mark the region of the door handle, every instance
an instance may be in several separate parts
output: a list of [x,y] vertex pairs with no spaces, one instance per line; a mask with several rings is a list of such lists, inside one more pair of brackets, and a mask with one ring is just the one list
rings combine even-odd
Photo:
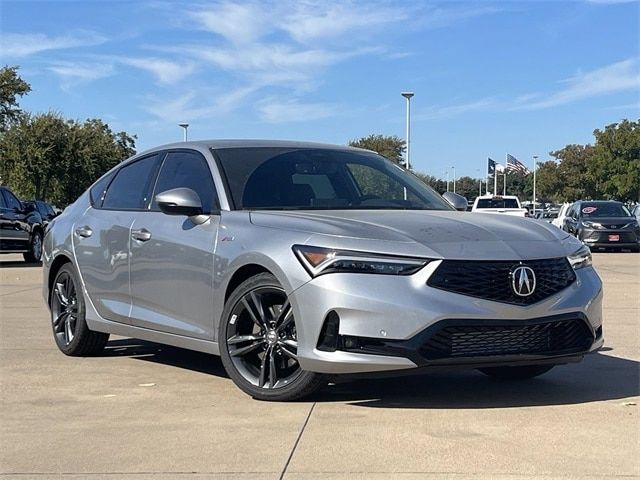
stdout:
[[92,233],[92,229],[88,226],[83,226],[76,229],[75,232],[79,237],[87,238],[91,236],[93,232]]
[[150,240],[152,236],[152,233],[146,229],[142,228],[137,230],[132,230],[131,235],[132,238],[139,241],[144,242]]

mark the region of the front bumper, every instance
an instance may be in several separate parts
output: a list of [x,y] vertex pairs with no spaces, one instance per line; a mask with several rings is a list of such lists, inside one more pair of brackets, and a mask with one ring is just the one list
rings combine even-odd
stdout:
[[[532,305],[522,306],[502,303],[476,298],[428,287],[425,283],[441,262],[435,261],[412,276],[395,276],[348,274],[327,274],[315,278],[292,293],[290,299],[296,312],[298,335],[298,358],[303,369],[317,372],[338,374],[375,372],[416,368],[420,366],[453,366],[467,368],[475,368],[480,366],[543,363],[564,363],[578,360],[586,353],[597,350],[602,344],[602,283],[592,267],[576,270],[576,281],[560,292]],[[514,326],[561,321],[569,318],[581,320],[591,336],[590,342],[574,349],[548,352],[542,355],[534,353],[514,353],[506,349],[501,355],[442,359],[427,358],[419,353],[430,328],[441,327],[454,318],[457,325],[493,325],[502,324]],[[322,327],[330,311],[339,316],[339,335],[341,339],[355,339],[356,348],[342,344],[334,352],[317,349]],[[368,342],[369,346],[364,351],[361,347]],[[358,339],[367,339],[361,346]],[[372,344],[382,348],[369,348]]]
[[[634,230],[627,229],[623,230],[606,230],[583,228],[580,233],[579,237],[587,246],[595,248],[638,248],[640,245],[640,234]],[[612,240],[612,238],[617,238],[617,240]]]

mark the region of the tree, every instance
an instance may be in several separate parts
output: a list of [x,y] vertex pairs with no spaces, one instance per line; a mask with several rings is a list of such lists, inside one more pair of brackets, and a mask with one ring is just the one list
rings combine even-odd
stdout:
[[59,114],[50,112],[46,114],[22,116],[17,123],[7,130],[0,141],[0,154],[3,160],[0,165],[0,177],[7,181],[19,196],[47,200],[60,205],[65,205],[73,201],[92,183],[101,175],[119,162],[135,153],[135,137],[123,132],[114,133],[102,120],[91,119],[82,123],[63,119]]
[[12,67],[6,66],[0,69],[0,131],[5,131],[11,124],[16,122],[22,112],[18,105],[18,101],[17,97],[21,97],[31,91],[31,86],[18,75],[18,67]]
[[597,185],[598,178],[594,176],[592,167],[594,151],[593,146],[589,145],[570,144],[560,150],[549,153],[559,161],[557,172],[558,178],[562,181],[559,187],[557,196],[559,201],[574,201],[580,199],[592,199],[600,197]]
[[350,141],[349,146],[362,148],[374,151],[395,163],[403,166],[403,156],[406,145],[405,141],[396,136],[387,136],[379,134],[371,134],[369,136]]
[[623,120],[619,123],[606,126],[603,130],[595,129],[594,134],[596,141],[593,151],[593,158],[590,165],[593,177],[598,179],[597,186],[598,193],[606,197],[625,201],[629,200],[640,201],[640,121]]

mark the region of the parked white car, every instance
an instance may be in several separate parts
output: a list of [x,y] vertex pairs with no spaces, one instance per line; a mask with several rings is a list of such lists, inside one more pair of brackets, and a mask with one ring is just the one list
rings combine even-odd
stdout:
[[561,207],[558,215],[557,218],[553,219],[551,223],[555,226],[562,229],[563,228],[564,220],[569,209],[571,207],[572,203],[564,203]]
[[485,195],[476,198],[471,211],[484,213],[503,214],[524,217],[528,216],[528,209],[522,208],[517,196],[503,196]]

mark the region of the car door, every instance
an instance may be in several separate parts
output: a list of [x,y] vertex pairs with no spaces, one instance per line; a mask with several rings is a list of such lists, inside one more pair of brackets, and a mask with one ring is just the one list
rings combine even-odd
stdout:
[[90,190],[92,206],[75,223],[73,229],[73,241],[80,272],[89,296],[98,312],[103,318],[117,322],[130,323],[131,298],[129,272],[131,229],[136,212],[143,210],[148,207],[153,186],[161,158],[161,154],[153,154],[131,162],[120,168],[116,173],[103,177]]
[[0,195],[4,196],[5,207],[2,212],[2,219],[3,239],[7,250],[16,250],[23,251],[28,250],[30,237],[30,228],[26,218],[27,217],[22,204],[15,195],[6,189],[2,189]]
[[191,150],[168,151],[160,170],[153,195],[178,187],[190,188],[198,194],[202,203],[204,212],[211,215],[205,223],[196,225],[186,216],[164,215],[153,201],[148,211],[136,213],[132,229],[131,264],[132,323],[137,326],[196,338],[213,339],[213,321],[212,317],[214,268],[214,250],[219,222],[219,205],[209,165],[201,153]]

